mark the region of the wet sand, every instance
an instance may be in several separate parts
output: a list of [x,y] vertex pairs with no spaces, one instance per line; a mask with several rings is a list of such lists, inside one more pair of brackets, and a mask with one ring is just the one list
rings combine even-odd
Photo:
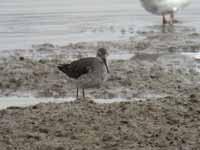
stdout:
[[[74,97],[75,93],[75,88],[68,78],[56,68],[59,63],[68,63],[81,57],[94,56],[98,47],[103,47],[107,48],[110,54],[109,59],[109,64],[111,72],[107,80],[100,88],[87,90],[87,95],[93,98],[107,99],[116,98],[128,99],[139,98],[144,100],[150,98],[169,96],[187,95],[194,90],[198,91],[200,88],[200,67],[199,56],[191,56],[191,53],[199,53],[200,51],[199,38],[200,40],[200,34],[194,31],[187,31],[187,28],[182,28],[180,32],[174,33],[148,32],[140,33],[141,40],[136,39],[132,39],[125,41],[112,41],[86,42],[70,44],[65,46],[57,46],[50,44],[37,45],[30,49],[11,51],[10,52],[6,51],[2,52],[0,63],[0,67],[2,70],[0,73],[0,96],[24,96],[47,97]],[[123,56],[122,60],[119,56]]]
[[[66,63],[78,58],[95,55],[96,51],[99,47],[104,47],[108,49],[110,54],[109,64],[111,72],[106,82],[99,88],[86,90],[88,99],[59,104],[40,104],[33,106],[24,108],[18,107],[12,107],[0,111],[0,146],[1,150],[78,150],[100,150],[105,149],[112,150],[116,149],[131,150],[161,149],[162,150],[174,149],[183,150],[191,149],[198,150],[200,146],[200,128],[199,130],[200,122],[200,74],[199,70],[200,66],[200,62],[199,57],[191,56],[191,53],[200,53],[200,43],[199,45],[200,34],[194,30],[183,27],[179,27],[177,31],[164,33],[152,31],[138,33],[140,38],[130,38],[129,40],[113,41],[86,42],[74,43],[65,46],[61,46],[50,44],[35,45],[30,49],[23,49],[12,51],[2,51],[0,61],[0,96],[25,96],[29,95],[37,97],[74,97],[75,93],[75,89],[71,83],[65,75],[58,71],[56,66],[61,63]],[[108,101],[115,98],[129,100],[129,102],[125,102],[106,104],[97,104],[92,100],[96,98],[105,99]],[[133,56],[121,59],[117,56],[123,53],[124,56]]]
[[68,150],[135,150],[141,149],[142,150],[150,149],[159,150],[187,150],[189,149],[198,150],[200,146],[200,123],[200,94],[191,94],[187,97],[183,96],[176,97],[170,96],[156,100],[152,100],[135,102],[126,102],[107,104],[97,104],[90,100],[78,100],[74,102],[59,104],[41,104],[26,108],[17,108],[13,107],[6,110],[0,110],[0,144],[1,150]]

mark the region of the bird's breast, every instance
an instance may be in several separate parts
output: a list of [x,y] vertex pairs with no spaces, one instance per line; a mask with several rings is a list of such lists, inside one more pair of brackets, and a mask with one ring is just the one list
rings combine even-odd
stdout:
[[190,3],[190,0],[141,0],[141,2],[144,8],[148,11],[154,14],[161,15],[174,12],[185,7],[186,6]]

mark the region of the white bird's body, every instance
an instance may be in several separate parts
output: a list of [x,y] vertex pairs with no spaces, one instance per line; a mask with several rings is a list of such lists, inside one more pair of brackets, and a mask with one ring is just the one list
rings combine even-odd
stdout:
[[[153,14],[159,15],[163,15],[161,16],[165,17],[165,15],[170,14],[172,19],[173,19],[173,16],[176,11],[182,9],[188,5],[191,1],[192,0],[140,0],[144,8],[149,12]],[[165,18],[163,18],[164,20],[162,21],[165,21]]]
[[148,11],[154,14],[160,15],[164,15],[169,14],[185,7],[190,3],[190,0],[141,0],[143,7]]

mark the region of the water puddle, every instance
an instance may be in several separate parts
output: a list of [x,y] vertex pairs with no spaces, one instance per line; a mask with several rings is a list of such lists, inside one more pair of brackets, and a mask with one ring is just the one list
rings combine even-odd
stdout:
[[181,54],[184,55],[184,56],[192,58],[194,60],[195,60],[193,67],[193,69],[200,73],[200,52],[186,52]]
[[116,54],[110,54],[108,58],[110,60],[128,60],[132,58],[133,56],[134,58],[134,54],[126,53],[120,53]]
[[107,104],[114,103],[117,102],[115,103],[123,102],[134,101],[141,100],[136,98],[133,100],[122,98],[113,98],[111,99],[96,99],[94,100],[96,103],[103,104]]
[[[9,107],[25,107],[35,105],[41,103],[56,103],[71,102],[75,100],[76,99],[71,97],[63,98],[44,98],[28,97],[0,97],[0,109],[5,109]],[[133,101],[133,100],[127,100],[123,98],[114,98],[112,99],[95,99],[94,101],[97,103],[103,104],[105,103],[109,104],[108,103],[120,102]],[[134,100],[142,100],[136,98]]]
[[74,100],[74,98],[43,98],[27,97],[0,97],[0,109],[4,109],[8,107],[24,107],[34,105],[41,103],[56,103],[69,102]]
[[181,54],[187,56],[188,56],[196,60],[200,60],[200,52],[185,52]]

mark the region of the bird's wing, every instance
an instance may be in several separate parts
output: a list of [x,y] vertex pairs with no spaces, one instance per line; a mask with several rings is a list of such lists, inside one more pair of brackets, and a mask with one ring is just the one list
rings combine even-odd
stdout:
[[92,62],[95,60],[92,58],[88,58],[84,59],[85,58],[78,60],[71,63],[70,66],[70,74],[72,75],[68,75],[73,78],[78,78],[83,75],[89,73],[92,69],[93,67]]

